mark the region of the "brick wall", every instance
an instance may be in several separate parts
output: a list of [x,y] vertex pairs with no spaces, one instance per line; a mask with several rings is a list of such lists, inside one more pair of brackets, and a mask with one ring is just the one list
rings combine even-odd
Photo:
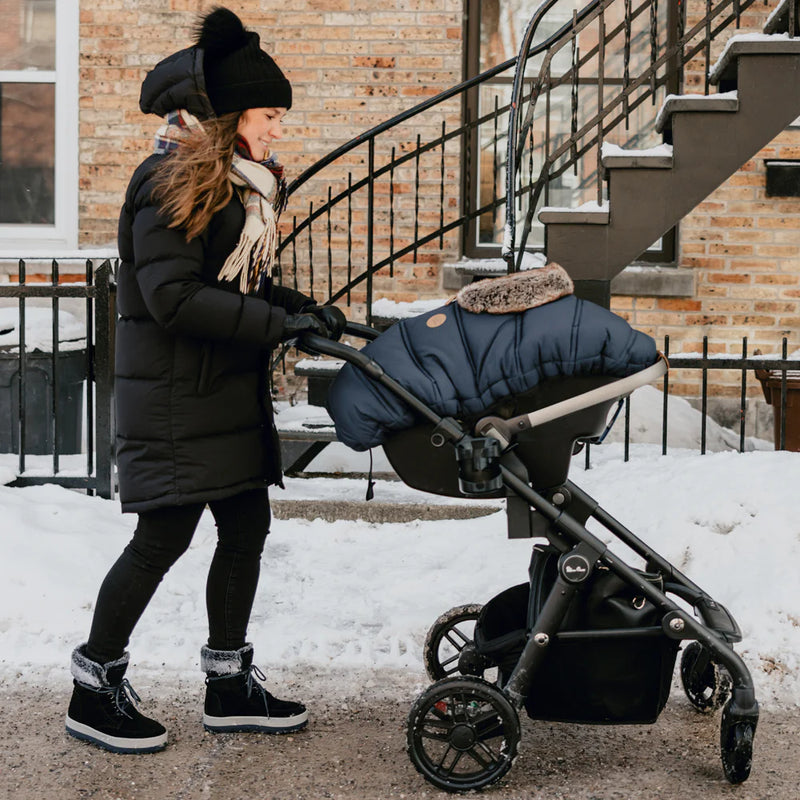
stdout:
[[[252,29],[260,32],[263,48],[270,52],[293,83],[294,103],[286,123],[286,136],[277,149],[291,180],[305,168],[350,138],[462,80],[462,0],[297,0],[289,6],[276,0],[226,3]],[[80,154],[80,245],[102,246],[114,243],[118,211],[130,173],[149,150],[157,121],[138,112],[139,87],[146,71],[165,55],[189,44],[196,16],[214,4],[195,0],[100,0],[83,6],[81,17]],[[441,152],[420,163],[420,195],[413,163],[398,169],[391,213],[387,178],[375,186],[377,216],[374,231],[377,258],[388,253],[390,236],[396,250],[413,229],[415,209],[422,203],[422,219],[425,215],[425,197],[440,198]],[[364,175],[368,149],[363,145],[341,164],[331,167],[297,191],[283,220],[282,233],[289,234],[293,218],[302,219],[326,200],[329,184],[334,195]],[[393,278],[377,277],[376,286],[400,300],[439,290],[437,261],[457,255],[457,240],[450,236],[441,255],[412,255],[393,266]],[[363,272],[364,253],[352,250],[366,240],[365,199],[357,198],[348,210],[343,204],[331,214],[334,284],[337,288],[345,279],[348,257],[354,272]],[[308,260],[328,262],[326,219],[302,237],[282,255],[283,278],[309,290]],[[438,136],[442,119],[457,126],[461,106],[454,103],[375,145],[377,165],[415,145],[416,136]],[[457,141],[446,155],[447,205],[457,207],[458,162]],[[357,302],[364,291],[356,290],[351,298]],[[328,290],[317,280],[314,291]]]
[[[290,9],[275,0],[228,3],[255,31],[294,83],[295,102],[279,152],[292,177],[353,136],[461,80],[463,0],[297,0]],[[707,334],[714,350],[739,352],[743,335],[765,352],[775,352],[783,336],[789,337],[790,350],[799,346],[800,226],[798,200],[765,197],[765,158],[800,158],[800,133],[788,129],[698,207],[681,225],[678,266],[694,272],[696,289],[694,297],[614,297],[614,308],[660,340],[669,333],[674,351],[696,349]],[[114,244],[118,209],[130,174],[148,150],[157,121],[138,113],[139,86],[146,70],[166,54],[188,44],[195,17],[212,4],[191,0],[99,0],[81,10],[80,162],[80,240],[83,247]],[[392,199],[387,176],[375,183],[374,259],[398,250],[413,235],[418,208],[421,231],[437,226],[443,181],[446,214],[456,214],[460,200],[460,141],[453,140],[442,151],[434,149],[416,164],[413,160],[395,170]],[[283,252],[281,267],[285,280],[322,294],[330,290],[326,269],[330,262],[334,289],[365,267],[366,191],[349,204],[341,203]],[[440,293],[439,262],[460,256],[457,233],[399,260],[375,278],[376,295],[405,300]],[[368,150],[364,144],[296,192],[281,227],[288,236],[294,219],[301,220],[327,200],[328,185],[333,196],[365,175]],[[378,167],[414,148],[418,134],[425,141],[440,135],[442,120],[451,129],[460,123],[460,104],[455,101],[376,141],[375,157]],[[761,30],[774,1],[755,5],[747,14],[742,30]],[[702,91],[703,58],[699,57],[687,70],[686,91]],[[706,3],[692,0],[689,24]],[[350,299],[357,304],[363,299],[363,285],[353,289]],[[311,288],[308,264],[322,266]],[[715,44],[712,61],[722,48],[722,41]]]

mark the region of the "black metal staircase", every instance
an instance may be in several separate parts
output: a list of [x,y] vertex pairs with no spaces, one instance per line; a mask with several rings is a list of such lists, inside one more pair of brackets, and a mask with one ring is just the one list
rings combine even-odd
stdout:
[[800,114],[800,39],[780,38],[757,40],[734,37],[710,74],[709,82],[720,87],[721,93],[668,97],[657,118],[656,128],[673,148],[670,156],[629,153],[622,156],[607,155],[602,160],[608,186],[608,204],[590,219],[578,212],[541,211],[538,218],[547,225],[548,256],[562,265],[575,280],[609,281],[727,179]]
[[[397,264],[458,259],[466,231],[489,219],[508,270],[520,269],[525,252],[538,251],[563,265],[576,282],[578,294],[607,303],[610,279],[642,254],[800,113],[800,44],[788,32],[797,33],[797,0],[782,0],[767,20],[766,35],[737,38],[710,67],[725,38],[744,22],[751,28],[764,7],[753,0],[707,0],[704,11],[687,20],[685,0],[592,0],[548,37],[537,36],[539,25],[557,7],[557,0],[546,0],[530,22],[519,55],[355,137],[306,170],[290,187],[291,197],[314,188],[317,197],[280,242],[280,279],[310,291],[320,300],[358,307],[351,316],[371,318],[376,280],[393,291]],[[513,89],[503,102],[452,125],[454,104],[488,83],[513,74]],[[505,191],[480,192],[465,176],[475,175],[474,159],[490,159],[495,183],[505,184]],[[706,66],[695,95],[682,95],[685,76],[700,62]],[[462,174],[461,187],[453,183],[453,172]],[[436,131],[424,140],[421,131]],[[452,202],[460,187],[460,202]]]

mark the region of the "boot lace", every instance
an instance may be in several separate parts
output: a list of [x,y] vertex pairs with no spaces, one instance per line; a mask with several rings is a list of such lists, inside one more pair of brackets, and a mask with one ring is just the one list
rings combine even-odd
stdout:
[[271,697],[265,688],[258,680],[265,681],[267,676],[255,664],[251,664],[250,666],[240,672],[227,675],[207,675],[205,684],[210,685],[215,683],[244,678],[244,688],[248,699],[254,696],[262,701],[267,714],[269,714],[269,698]]
[[265,688],[259,681],[266,681],[266,676],[256,664],[251,664],[246,671],[247,676],[246,681],[247,693],[248,699],[254,693],[263,700],[265,708],[268,713],[268,694]]
[[103,687],[97,690],[101,694],[109,696],[113,701],[117,712],[129,718],[133,719],[133,715],[127,711],[133,706],[134,702],[138,703],[141,699],[131,685],[127,678],[124,678],[120,684]]

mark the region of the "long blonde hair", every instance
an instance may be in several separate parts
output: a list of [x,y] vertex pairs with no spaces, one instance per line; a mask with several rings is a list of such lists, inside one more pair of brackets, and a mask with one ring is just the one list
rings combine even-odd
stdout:
[[156,184],[154,197],[170,219],[170,227],[185,230],[187,242],[199,235],[207,228],[213,215],[231,200],[233,189],[229,177],[234,151],[240,114],[235,112],[204,121],[202,131],[193,130],[182,139],[180,146],[166,157],[155,172]]

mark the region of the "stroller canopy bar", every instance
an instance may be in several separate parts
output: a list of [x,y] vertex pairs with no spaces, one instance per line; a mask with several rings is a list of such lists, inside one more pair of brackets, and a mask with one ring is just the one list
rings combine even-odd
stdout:
[[668,363],[663,354],[659,354],[659,360],[652,365],[638,372],[605,385],[531,412],[508,419],[492,416],[481,419],[475,426],[475,430],[478,435],[492,437],[499,441],[503,449],[509,447],[518,433],[608,401],[619,400],[631,394],[635,389],[653,382],[664,376],[668,370]]

